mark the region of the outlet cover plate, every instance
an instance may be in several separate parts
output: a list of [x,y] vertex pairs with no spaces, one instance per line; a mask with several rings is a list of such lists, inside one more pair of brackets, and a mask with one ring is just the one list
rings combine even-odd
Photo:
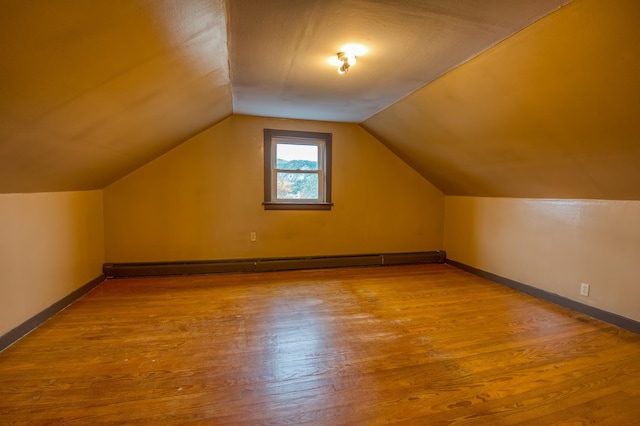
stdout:
[[581,283],[580,294],[583,296],[588,297],[589,295],[590,288],[589,284],[583,283]]

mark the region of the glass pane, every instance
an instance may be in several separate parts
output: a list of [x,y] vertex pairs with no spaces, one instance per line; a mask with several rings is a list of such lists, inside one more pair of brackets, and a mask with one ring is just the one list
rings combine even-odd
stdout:
[[277,172],[277,199],[319,199],[319,185],[318,174],[314,173],[289,173]]
[[288,170],[318,170],[318,160],[319,154],[317,145],[299,144],[277,143],[276,148],[276,168]]

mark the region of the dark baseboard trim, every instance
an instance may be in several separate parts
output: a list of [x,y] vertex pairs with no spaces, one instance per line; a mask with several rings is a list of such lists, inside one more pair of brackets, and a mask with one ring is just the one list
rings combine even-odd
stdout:
[[488,272],[478,269],[450,259],[446,259],[445,263],[478,276],[538,298],[606,322],[633,332],[640,334],[640,322],[572,300],[563,296],[553,293],[522,283]]
[[228,273],[241,273],[309,269],[366,266],[375,266],[413,264],[444,263],[446,256],[445,251],[431,251],[425,252],[396,253],[332,256],[244,259],[201,261],[169,262],[119,263],[106,263],[102,269],[107,278],[139,277],[149,276],[180,275]]
[[0,352],[2,351],[28,334],[49,319],[97,286],[105,280],[105,275],[102,274],[58,301],[32,317],[0,337]]

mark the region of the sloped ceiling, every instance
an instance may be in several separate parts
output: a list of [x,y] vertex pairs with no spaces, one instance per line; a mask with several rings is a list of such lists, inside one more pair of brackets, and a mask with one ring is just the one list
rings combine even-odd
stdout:
[[577,0],[547,17],[362,123],[363,127],[376,136],[446,194],[505,197],[582,198],[640,200],[640,2],[633,0]]
[[[640,199],[639,161],[640,63],[638,52],[640,4],[634,0],[484,0],[296,0],[92,0],[0,1],[0,193],[100,189],[233,113],[292,118],[358,122],[447,194],[487,196]],[[346,76],[339,76],[327,62],[346,42],[363,43],[369,50]]]
[[39,0],[35,1],[2,1],[0,19],[0,192],[37,192],[92,189],[101,188],[222,119],[233,113],[226,38],[226,16],[223,0],[88,0]]

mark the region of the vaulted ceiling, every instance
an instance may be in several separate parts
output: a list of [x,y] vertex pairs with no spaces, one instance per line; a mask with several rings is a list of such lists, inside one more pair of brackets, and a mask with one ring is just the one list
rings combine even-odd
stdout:
[[231,89],[228,70],[225,8],[221,0],[179,1],[107,0],[33,0],[29,1],[3,1],[0,16],[0,186],[0,192],[28,192],[97,189],[105,186],[232,113]]
[[362,125],[446,194],[504,197],[640,200],[640,25],[640,2],[633,0],[576,0],[559,11],[528,27],[496,46],[365,121]]
[[[446,194],[521,197],[640,199],[640,86],[639,29],[640,5],[636,0],[487,0],[296,0],[58,0],[0,1],[0,193],[100,189],[233,113],[287,118],[353,122],[365,128]],[[360,43],[368,49],[347,75],[339,75],[328,61],[347,43]]]

